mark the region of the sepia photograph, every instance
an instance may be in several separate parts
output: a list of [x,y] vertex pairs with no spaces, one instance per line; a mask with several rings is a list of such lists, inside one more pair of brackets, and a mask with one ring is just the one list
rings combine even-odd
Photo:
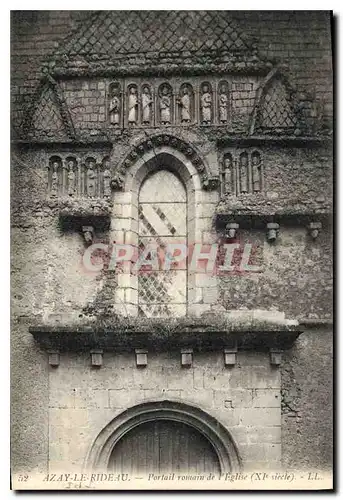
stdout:
[[330,10],[12,10],[10,27],[11,325],[11,490],[183,490],[333,490],[333,312],[334,154],[333,70],[334,16]]

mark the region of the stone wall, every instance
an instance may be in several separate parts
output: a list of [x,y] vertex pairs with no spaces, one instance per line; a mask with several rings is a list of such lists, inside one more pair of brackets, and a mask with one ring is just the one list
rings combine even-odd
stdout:
[[300,337],[294,347],[285,354],[283,364],[281,368],[282,386],[282,459],[284,467],[302,470],[313,468],[320,470],[328,470],[332,469],[333,453],[333,364],[333,332],[328,328],[319,327],[305,331]]
[[280,467],[281,450],[280,372],[278,367],[271,366],[268,353],[238,352],[237,363],[234,367],[225,367],[223,353],[194,353],[194,362],[192,368],[181,368],[180,363],[180,354],[176,352],[148,354],[148,366],[144,369],[136,367],[135,354],[124,354],[104,353],[102,368],[91,368],[89,354],[61,354],[59,367],[49,369],[49,442],[50,472],[69,470],[80,472],[84,465],[85,457],[97,436],[109,421],[128,408],[143,402],[167,400],[191,404],[207,412],[229,429],[238,448],[244,468],[248,470],[257,468],[275,470]]

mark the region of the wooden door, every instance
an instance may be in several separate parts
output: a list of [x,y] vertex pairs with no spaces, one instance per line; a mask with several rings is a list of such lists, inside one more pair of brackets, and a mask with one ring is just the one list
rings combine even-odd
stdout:
[[133,476],[144,475],[151,473],[186,473],[199,474],[211,472],[215,474],[221,473],[217,454],[208,440],[197,430],[185,424],[163,419],[144,423],[136,427],[125,435],[116,445],[110,459],[109,470],[115,473],[127,473]]

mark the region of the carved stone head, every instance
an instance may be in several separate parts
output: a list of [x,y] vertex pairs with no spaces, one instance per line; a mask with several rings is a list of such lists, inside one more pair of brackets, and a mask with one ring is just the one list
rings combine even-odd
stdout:
[[231,168],[232,165],[232,161],[230,157],[226,157],[224,161],[225,168]]
[[246,166],[248,162],[248,159],[246,155],[244,154],[242,155],[241,156],[240,161],[242,166]]

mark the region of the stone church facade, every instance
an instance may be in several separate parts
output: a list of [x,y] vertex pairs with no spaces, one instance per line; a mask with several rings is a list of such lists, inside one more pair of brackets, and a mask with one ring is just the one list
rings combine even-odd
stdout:
[[[20,11],[12,13],[12,466],[14,474],[98,471],[138,475],[180,472],[192,474],[266,470],[330,470],[332,458],[332,144],[332,78],[329,12],[163,11]],[[137,255],[151,256],[156,244],[155,263],[137,266]],[[169,261],[165,248],[187,252]]]

